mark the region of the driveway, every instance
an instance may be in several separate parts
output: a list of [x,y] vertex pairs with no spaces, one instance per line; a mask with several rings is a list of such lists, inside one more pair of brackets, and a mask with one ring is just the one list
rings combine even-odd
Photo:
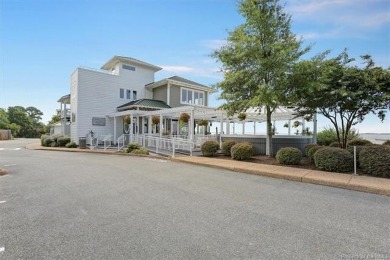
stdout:
[[222,170],[155,159],[110,155],[24,150],[24,146],[29,140],[0,141],[0,164],[0,168],[6,168],[10,174],[0,177],[0,259],[193,259],[362,259],[390,259],[390,197],[245,174]]

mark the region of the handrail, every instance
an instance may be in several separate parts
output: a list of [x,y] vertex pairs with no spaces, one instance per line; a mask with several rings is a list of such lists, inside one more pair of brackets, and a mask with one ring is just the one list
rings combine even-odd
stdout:
[[112,136],[113,135],[109,134],[105,136],[102,141],[103,141],[104,150],[106,150],[108,146],[106,144],[108,141],[110,145],[112,140]]
[[[125,139],[125,135],[123,133],[117,140],[118,147],[118,151],[120,151],[124,146]],[[122,141],[122,146],[121,144]]]

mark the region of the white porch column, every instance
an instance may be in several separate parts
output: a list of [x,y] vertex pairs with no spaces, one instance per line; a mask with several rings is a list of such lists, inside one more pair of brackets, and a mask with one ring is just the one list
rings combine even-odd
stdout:
[[291,135],[291,120],[292,119],[288,120],[288,135]]
[[303,133],[305,129],[305,120],[306,119],[302,118],[302,132],[301,130],[303,136]]
[[141,129],[143,130],[141,131],[143,135],[144,133],[145,135],[145,117],[143,116],[141,120],[142,124]]
[[242,134],[245,135],[245,121],[243,121],[242,124]]
[[129,133],[130,134],[129,143],[132,143],[133,139],[133,126],[134,118],[130,113],[129,117],[130,116]]
[[254,121],[254,135],[256,135],[256,121]]
[[170,87],[171,87],[169,82],[168,81],[167,88],[167,104],[170,105]]
[[235,122],[233,120],[233,136],[235,133]]
[[113,134],[114,138],[113,136],[114,140],[114,144],[116,144],[117,138],[117,129],[116,122],[117,124],[116,116],[114,116],[114,136]]
[[221,113],[220,118],[220,124],[221,130],[219,138],[219,146],[221,150],[222,148],[222,142],[223,126],[223,116]]
[[152,116],[149,116],[148,121],[148,134],[152,134]]
[[193,123],[194,119],[194,109],[192,106],[190,114],[190,119],[188,125],[188,129],[189,127],[188,131],[190,131],[190,141],[193,142],[194,140],[194,125],[193,127],[194,121]]
[[161,114],[159,115],[160,119],[159,117],[160,120],[159,125],[159,133],[160,139],[162,137],[163,123],[163,118]]
[[226,134],[229,135],[230,135],[230,122],[227,118],[226,123]]

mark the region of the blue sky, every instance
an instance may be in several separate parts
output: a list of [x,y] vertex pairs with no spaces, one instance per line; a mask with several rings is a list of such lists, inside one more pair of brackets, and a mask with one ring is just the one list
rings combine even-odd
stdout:
[[[37,107],[44,112],[44,122],[47,122],[59,107],[58,98],[69,93],[70,75],[79,66],[98,68],[114,55],[130,56],[163,67],[164,70],[156,74],[156,80],[174,75],[178,75],[206,85],[214,84],[222,79],[222,75],[218,72],[220,65],[209,56],[213,49],[220,47],[224,42],[228,32],[244,21],[237,11],[237,1],[233,0],[94,0],[0,0],[0,107],[5,108],[17,105]],[[286,2],[286,9],[292,16],[292,32],[303,37],[305,44],[315,44],[307,58],[328,49],[332,50],[332,56],[340,53],[344,48],[348,48],[350,55],[356,57],[367,53],[373,56],[379,66],[390,67],[390,0],[295,0]],[[364,123],[356,126],[360,132],[390,132],[390,119],[382,123],[371,115]],[[221,103],[215,93],[212,97],[212,105],[216,106]],[[320,118],[319,127],[329,126],[330,122]]]

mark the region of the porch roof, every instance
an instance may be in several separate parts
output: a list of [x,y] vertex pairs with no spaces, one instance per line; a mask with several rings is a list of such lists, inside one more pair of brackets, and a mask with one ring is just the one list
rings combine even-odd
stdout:
[[134,108],[138,108],[155,109],[153,110],[168,108],[172,108],[164,102],[165,101],[150,99],[140,99],[138,100],[132,101],[125,104],[117,107],[118,112],[119,111],[123,111],[128,110]]
[[70,94],[66,95],[65,95],[60,98],[57,102],[59,102],[65,104],[70,104]]

